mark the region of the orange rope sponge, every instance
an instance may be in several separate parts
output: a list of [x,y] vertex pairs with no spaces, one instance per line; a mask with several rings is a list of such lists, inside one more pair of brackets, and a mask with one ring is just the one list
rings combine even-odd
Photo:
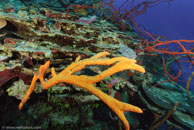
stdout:
[[[76,58],[75,62],[72,63],[62,71],[58,74],[57,75],[54,68],[51,69],[51,73],[53,77],[47,81],[44,81],[44,75],[49,67],[51,61],[47,61],[44,65],[41,65],[39,70],[39,74],[35,74],[33,78],[30,86],[26,94],[22,100],[19,105],[19,110],[21,110],[23,106],[26,102],[28,98],[33,91],[35,87],[37,80],[39,79],[42,85],[43,89],[47,89],[61,82],[72,84],[85,89],[99,98],[111,108],[117,115],[123,123],[125,126],[125,130],[129,130],[129,124],[124,114],[125,111],[129,111],[139,113],[143,113],[143,112],[139,107],[119,101],[108,95],[95,87],[93,84],[100,81],[106,77],[107,77],[115,73],[125,70],[134,70],[138,71],[142,73],[145,73],[145,69],[139,65],[136,64],[136,60],[125,58],[127,57],[116,57],[111,59],[109,58],[102,58],[110,53],[107,52],[102,52],[95,55],[90,58],[82,60],[80,60],[80,57]],[[111,67],[99,74],[94,76],[79,75],[73,75],[74,73],[83,69],[83,68],[88,65],[111,65]]]

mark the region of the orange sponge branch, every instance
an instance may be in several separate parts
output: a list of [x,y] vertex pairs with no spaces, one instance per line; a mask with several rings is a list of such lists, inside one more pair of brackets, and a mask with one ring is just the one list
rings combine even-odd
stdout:
[[[142,73],[145,73],[145,69],[141,66],[137,65],[135,60],[126,58],[127,57],[116,57],[111,59],[109,58],[101,58],[109,54],[108,52],[101,52],[88,59],[80,60],[80,57],[76,58],[76,61],[71,64],[61,72],[57,75],[54,68],[51,69],[51,73],[53,77],[47,81],[44,81],[44,75],[49,67],[51,61],[47,61],[44,65],[41,65],[39,70],[39,74],[35,74],[33,78],[30,86],[25,96],[19,105],[19,109],[21,110],[23,106],[26,102],[28,98],[33,91],[35,87],[37,80],[39,79],[43,88],[43,89],[47,89],[61,82],[72,84],[85,89],[96,96],[100,99],[112,109],[118,116],[125,126],[125,130],[129,130],[129,124],[124,114],[125,111],[129,111],[138,113],[142,113],[143,112],[139,107],[119,101],[108,95],[95,87],[93,84],[100,81],[106,77],[107,77],[115,73],[125,70],[134,70],[138,71]],[[112,65],[111,67],[99,74],[95,76],[77,75],[71,75],[74,73],[83,69],[83,68],[88,65]]]

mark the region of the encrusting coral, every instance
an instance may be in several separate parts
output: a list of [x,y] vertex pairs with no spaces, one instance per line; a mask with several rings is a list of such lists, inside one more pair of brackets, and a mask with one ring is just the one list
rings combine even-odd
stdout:
[[7,24],[6,20],[2,18],[0,18],[0,29],[6,26]]
[[[142,73],[145,73],[145,69],[139,65],[136,64],[136,60],[126,58],[126,57],[105,58],[102,58],[109,54],[108,52],[101,52],[89,58],[82,60],[80,60],[80,56],[76,58],[75,62],[72,63],[61,72],[57,75],[54,68],[51,69],[51,73],[53,77],[47,81],[44,81],[44,75],[49,67],[50,65],[50,61],[48,61],[43,65],[41,65],[39,70],[39,74],[35,74],[33,78],[30,86],[26,94],[22,100],[19,105],[19,110],[21,110],[23,106],[26,102],[28,98],[33,91],[35,87],[37,80],[39,79],[43,88],[43,89],[47,89],[61,82],[72,84],[85,89],[87,90],[99,98],[111,108],[117,115],[123,123],[125,126],[125,130],[129,130],[129,124],[124,114],[125,111],[129,111],[138,113],[142,113],[143,112],[139,107],[119,101],[101,91],[94,86],[94,83],[98,82],[107,77],[115,73],[125,70],[134,70],[138,71]],[[88,65],[110,65],[112,66],[99,74],[94,76],[78,75],[73,75],[74,73],[83,69],[83,68]]]

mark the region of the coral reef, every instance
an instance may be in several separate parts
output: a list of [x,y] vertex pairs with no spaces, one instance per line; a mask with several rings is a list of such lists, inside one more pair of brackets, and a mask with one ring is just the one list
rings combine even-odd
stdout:
[[[127,5],[131,5],[131,10],[114,9],[114,0],[107,1],[95,0],[57,0],[53,1],[47,0],[33,0],[29,1],[21,0],[7,1],[3,0],[0,5],[0,106],[0,126],[29,126],[44,129],[64,129],[68,130],[77,129],[83,130],[94,129],[120,130],[125,128],[129,129],[128,122],[130,123],[130,129],[134,130],[139,129],[150,129],[157,128],[164,124],[174,128],[193,130],[193,121],[194,114],[193,109],[194,93],[189,91],[189,85],[192,80],[192,74],[189,80],[187,90],[175,82],[181,74],[181,65],[179,74],[171,71],[170,66],[178,60],[183,57],[188,58],[189,63],[192,63],[193,57],[193,52],[182,46],[182,41],[167,41],[168,46],[177,42],[181,47],[175,52],[166,51],[161,49],[159,45],[166,45],[161,41],[162,37],[149,34],[138,27],[134,20],[134,16],[144,13],[149,6],[157,5],[160,0],[150,2],[144,1],[135,6],[135,0],[130,1],[123,1],[123,6]],[[126,111],[123,115],[124,110],[119,110],[120,104],[124,104],[131,107],[137,106],[143,110],[142,114],[135,113]],[[42,72],[38,72],[39,68],[44,63],[47,67],[47,72],[40,78]],[[146,73],[140,73],[133,70],[135,66],[141,66],[146,69]],[[91,59],[100,52],[110,52],[105,58],[100,57]],[[135,27],[143,34],[152,40],[150,40],[138,35],[135,31]],[[18,110],[18,103],[24,98],[19,108],[25,104],[21,111]],[[26,92],[31,82],[34,90],[30,88],[25,98]],[[69,68],[73,73],[66,72]],[[80,56],[83,60],[75,58]],[[99,96],[99,91],[104,96]],[[105,74],[107,70],[111,73]],[[48,91],[43,91],[43,89],[48,89]],[[88,92],[93,92],[95,96]],[[56,70],[48,67],[49,65]],[[57,81],[52,84],[51,81]],[[78,65],[76,69],[74,65]],[[126,71],[118,72],[126,69]],[[141,68],[140,72],[144,72]],[[131,66],[131,68],[124,68]]]
[[[69,83],[78,86],[87,90],[99,98],[109,106],[118,116],[122,121],[124,123],[125,127],[126,130],[129,130],[129,125],[125,117],[124,116],[124,112],[126,111],[130,111],[138,113],[142,113],[143,111],[139,108],[135,106],[121,102],[112,98],[112,97],[105,94],[93,86],[94,83],[98,82],[106,77],[107,77],[117,72],[118,72],[129,69],[138,71],[142,73],[145,73],[145,69],[140,66],[136,64],[135,65],[136,60],[131,60],[124,57],[119,57],[111,59],[101,59],[101,57],[103,57],[109,54],[110,53],[105,52],[99,53],[88,59],[82,60],[80,60],[80,57],[77,57],[75,62],[71,64],[61,72],[57,75],[53,67],[51,71],[53,77],[46,82],[44,80],[44,76],[47,69],[49,68],[50,62],[46,62],[44,65],[40,66],[39,72],[40,73],[33,76],[32,82],[26,94],[19,105],[19,109],[21,110],[23,106],[34,89],[37,81],[39,79],[42,85],[43,89],[47,89],[61,82]],[[81,76],[72,75],[76,72],[83,69],[86,65],[111,65],[113,66],[98,75],[91,77],[92,76],[88,76],[80,75]]]

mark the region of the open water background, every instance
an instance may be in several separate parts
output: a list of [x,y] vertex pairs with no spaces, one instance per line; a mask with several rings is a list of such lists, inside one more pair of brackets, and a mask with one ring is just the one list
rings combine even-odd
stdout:
[[[145,29],[152,34],[158,34],[156,35],[166,36],[168,40],[177,40],[181,39],[194,40],[194,0],[173,0],[170,4],[167,2],[163,2],[156,6],[148,8],[146,12],[143,14],[138,15],[135,19],[137,23],[144,25]],[[193,73],[194,71],[194,65],[192,68],[188,68],[192,65],[187,63],[182,63],[182,69],[183,73],[181,77],[179,79],[183,81],[178,83],[182,85],[186,88],[186,83],[192,71]],[[194,91],[194,77],[192,81],[191,80],[190,90]],[[119,3],[122,3],[123,0],[117,0],[116,2],[119,7]],[[175,66],[173,67],[178,73],[178,68],[179,67]],[[141,0],[136,0],[136,3],[143,1]],[[172,48],[177,48],[175,44]],[[189,45],[194,45],[194,42]]]

